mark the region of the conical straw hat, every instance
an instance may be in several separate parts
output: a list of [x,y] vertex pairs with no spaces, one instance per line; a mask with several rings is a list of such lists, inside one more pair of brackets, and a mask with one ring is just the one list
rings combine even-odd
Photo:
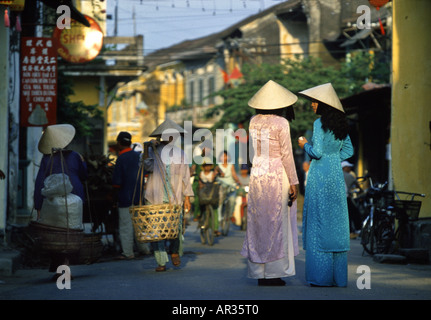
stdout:
[[253,108],[258,109],[268,110],[284,108],[294,104],[297,101],[298,97],[287,89],[270,79],[264,86],[262,86],[248,102],[248,105]]
[[340,111],[345,112],[341,103],[331,83],[327,83],[299,92],[298,94],[310,99],[319,101],[324,103]]
[[169,119],[166,119],[163,123],[158,126],[149,136],[151,137],[155,137],[160,136],[166,131],[166,133],[173,133],[176,131],[179,133],[186,133],[186,132],[183,128],[173,121]]
[[44,154],[51,154],[53,148],[65,148],[73,139],[75,135],[75,129],[72,125],[68,124],[58,124],[49,126],[45,129],[41,138],[39,142],[38,147],[39,151]]

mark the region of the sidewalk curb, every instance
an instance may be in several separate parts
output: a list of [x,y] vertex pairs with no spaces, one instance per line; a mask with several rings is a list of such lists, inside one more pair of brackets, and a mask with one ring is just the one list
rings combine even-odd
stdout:
[[12,249],[4,248],[0,248],[0,276],[10,276],[18,269],[20,261],[21,256],[20,252]]

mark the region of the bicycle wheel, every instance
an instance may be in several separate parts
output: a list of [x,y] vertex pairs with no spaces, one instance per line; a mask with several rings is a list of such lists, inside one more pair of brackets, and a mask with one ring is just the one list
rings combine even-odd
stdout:
[[206,222],[205,235],[208,245],[212,246],[214,243],[214,229],[213,227],[214,223],[213,219],[214,219],[213,209],[211,205],[207,205],[206,212],[206,217],[207,215]]
[[371,225],[371,219],[368,217],[363,225],[362,229],[361,230],[361,243],[364,249],[368,254],[373,255],[374,255],[375,251],[375,241],[376,243],[374,226]]
[[395,239],[393,222],[388,218],[382,218],[375,227],[375,241],[376,239],[375,246],[375,251],[381,254],[385,254],[389,253],[391,247],[394,239]]
[[199,223],[200,235],[201,243],[204,244],[206,243],[206,231],[205,233],[206,227],[206,219],[207,213],[202,211]]
[[244,211],[241,221],[241,230],[243,230],[243,231],[247,229],[247,206],[245,206],[243,210]]

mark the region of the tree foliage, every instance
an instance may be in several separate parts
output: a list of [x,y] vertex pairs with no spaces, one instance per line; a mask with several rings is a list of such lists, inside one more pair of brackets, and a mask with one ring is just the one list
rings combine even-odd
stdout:
[[103,113],[97,104],[95,105],[87,105],[82,101],[72,102],[69,97],[74,94],[72,81],[61,73],[58,74],[57,115],[57,123],[67,123],[72,125],[76,128],[76,137],[92,137],[94,130],[94,124],[91,119],[93,118],[98,119],[102,118]]
[[[243,123],[247,129],[250,118],[255,114],[254,110],[248,106],[247,102],[267,81],[271,79],[295,93],[322,84],[331,82],[340,98],[347,97],[363,90],[362,85],[368,81],[379,83],[389,83],[389,62],[382,61],[382,57],[365,52],[360,52],[353,55],[349,59],[337,66],[331,65],[324,65],[320,59],[311,56],[303,59],[288,59],[279,64],[272,65],[268,64],[253,65],[245,63],[241,71],[244,75],[244,82],[236,87],[221,90],[215,94],[220,95],[224,101],[221,105],[217,105],[209,111],[209,116],[223,110],[222,118],[214,125],[214,129],[223,127],[227,123]],[[291,137],[298,137],[311,128],[316,117],[313,112],[308,101],[300,97],[294,106],[295,118],[291,125]]]

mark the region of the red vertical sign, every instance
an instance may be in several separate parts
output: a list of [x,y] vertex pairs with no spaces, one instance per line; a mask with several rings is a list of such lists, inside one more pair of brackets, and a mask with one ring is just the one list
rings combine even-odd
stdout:
[[56,123],[57,89],[57,49],[54,41],[50,38],[23,37],[21,44],[21,122],[21,126],[44,126],[51,125]]

